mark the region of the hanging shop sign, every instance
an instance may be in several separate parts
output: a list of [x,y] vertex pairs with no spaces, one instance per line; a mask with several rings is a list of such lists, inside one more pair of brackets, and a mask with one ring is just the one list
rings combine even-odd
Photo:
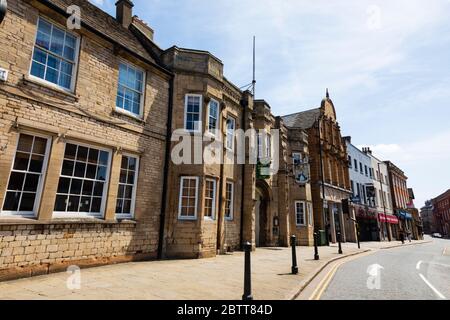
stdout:
[[399,222],[398,218],[392,215],[381,213],[379,213],[378,216],[380,222],[384,223],[386,222],[392,224],[399,224]]

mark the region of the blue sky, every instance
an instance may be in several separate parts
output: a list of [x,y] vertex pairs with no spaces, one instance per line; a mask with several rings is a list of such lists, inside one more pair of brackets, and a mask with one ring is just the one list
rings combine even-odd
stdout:
[[[252,58],[252,35],[257,36],[257,98],[262,98],[269,102],[275,115],[282,115],[301,111],[318,106],[328,86],[343,134],[352,136],[354,145],[371,146],[377,157],[394,162],[407,173],[409,186],[415,188],[416,206],[421,207],[425,200],[436,196],[450,188],[450,0],[345,1],[257,0],[135,0],[134,12],[155,30],[155,42],[164,49],[174,45],[182,47],[208,50],[223,61],[226,77],[240,87],[251,82]],[[115,14],[114,0],[91,0],[112,15]]]

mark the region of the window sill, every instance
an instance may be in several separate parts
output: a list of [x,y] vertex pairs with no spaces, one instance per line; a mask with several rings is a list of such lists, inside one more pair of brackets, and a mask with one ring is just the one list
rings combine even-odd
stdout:
[[38,220],[34,218],[18,217],[5,216],[0,218],[0,226],[3,225],[49,225],[72,224],[112,224],[123,225],[125,224],[136,225],[138,221],[126,219],[120,220],[106,220],[95,218],[55,218],[51,220]]
[[38,78],[32,77],[28,75],[24,75],[23,78],[23,83],[26,85],[30,85],[30,84],[39,86],[39,87],[51,90],[63,95],[69,97],[78,102],[79,98],[76,94],[72,92],[59,87],[57,85],[53,85],[47,81],[41,80]]
[[180,221],[193,222],[197,220],[197,218],[195,217],[178,217],[179,222]]
[[112,115],[120,116],[124,116],[131,119],[136,121],[140,123],[141,124],[145,125],[146,123],[142,116],[138,116],[124,111],[122,111],[116,108],[114,108],[112,112],[114,114]]

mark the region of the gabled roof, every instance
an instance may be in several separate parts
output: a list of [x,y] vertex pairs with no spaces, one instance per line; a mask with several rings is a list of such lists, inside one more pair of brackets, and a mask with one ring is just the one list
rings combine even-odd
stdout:
[[52,5],[65,12],[70,5],[78,5],[81,9],[81,21],[95,30],[121,45],[127,48],[141,57],[154,63],[154,60],[131,31],[122,26],[115,18],[89,2],[88,0],[41,0],[41,2],[48,5]]
[[295,128],[308,129],[314,126],[315,123],[320,115],[321,111],[320,107],[315,109],[313,109],[293,114],[284,116],[283,115],[282,119],[285,125],[290,128]]

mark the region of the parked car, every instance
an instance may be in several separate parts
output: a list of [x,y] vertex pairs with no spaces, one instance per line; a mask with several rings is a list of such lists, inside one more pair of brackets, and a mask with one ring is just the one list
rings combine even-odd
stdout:
[[434,238],[442,238],[442,235],[439,233],[433,233],[432,236]]

